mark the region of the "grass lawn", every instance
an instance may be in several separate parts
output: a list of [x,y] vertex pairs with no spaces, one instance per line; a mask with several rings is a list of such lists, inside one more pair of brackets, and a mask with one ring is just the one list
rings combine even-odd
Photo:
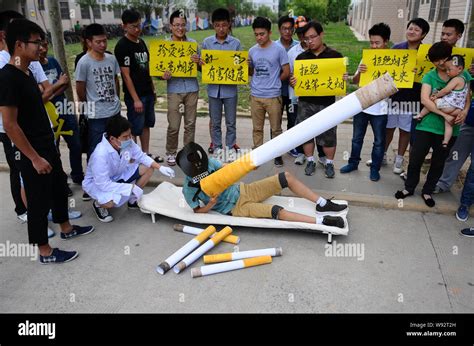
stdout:
[[[354,74],[361,59],[363,49],[368,47],[368,42],[359,42],[352,33],[349,27],[343,23],[331,23],[325,26],[325,43],[340,52],[349,59],[349,64],[348,68],[349,74]],[[241,27],[233,29],[233,35],[241,41],[242,49],[247,50],[255,44],[254,36],[251,27]],[[247,85],[239,86],[239,97],[238,110],[243,111],[248,111],[249,107],[250,87]],[[76,55],[82,51],[80,44],[71,44],[66,46],[66,53],[68,61],[69,72],[74,70],[74,60]],[[154,79],[156,89],[158,97],[163,97],[159,101],[157,106],[160,108],[166,108],[166,82]],[[188,33],[188,36],[194,39],[200,44],[205,38],[214,34],[214,30],[204,30]],[[198,78],[200,86],[200,98],[207,103],[207,95],[206,86],[200,82],[200,75]],[[108,50],[113,52],[118,39],[112,39],[108,41]],[[273,25],[272,40],[277,40],[279,37],[278,27]],[[163,36],[156,37],[146,36],[142,38],[148,43],[153,39],[161,39]],[[349,91],[355,90],[355,87],[349,87]]]

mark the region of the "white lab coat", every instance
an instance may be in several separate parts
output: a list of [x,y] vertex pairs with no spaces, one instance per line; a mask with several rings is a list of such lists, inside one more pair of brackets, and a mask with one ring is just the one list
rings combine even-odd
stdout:
[[150,167],[154,161],[142,151],[140,147],[134,142],[126,149],[120,152],[114,149],[107,139],[104,134],[102,140],[96,147],[90,158],[82,185],[83,189],[87,193],[100,204],[104,204],[112,200],[116,206],[120,206],[130,199],[133,184],[127,183],[117,183],[117,181],[122,179],[126,181],[133,175],[140,164]]

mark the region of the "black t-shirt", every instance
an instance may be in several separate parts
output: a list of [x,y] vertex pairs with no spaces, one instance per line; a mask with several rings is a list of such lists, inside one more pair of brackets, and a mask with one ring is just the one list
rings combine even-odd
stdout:
[[14,106],[18,108],[17,122],[32,146],[36,151],[43,152],[46,150],[55,150],[53,133],[49,119],[42,100],[41,92],[36,81],[31,73],[28,75],[19,69],[7,63],[0,71],[0,106]]
[[[138,96],[153,95],[152,81],[149,72],[149,53],[145,43],[141,38],[138,43],[132,41],[125,37],[122,37],[116,44],[114,52],[120,67],[129,67],[132,81]],[[123,83],[124,94],[126,98],[132,98],[125,83]]]
[[[325,49],[318,55],[315,55],[311,50],[307,50],[296,57],[296,60],[320,59],[327,58],[343,58],[342,54],[331,48],[325,45]],[[297,99],[307,102],[312,103],[317,105],[328,106],[335,103],[335,96],[301,96]]]

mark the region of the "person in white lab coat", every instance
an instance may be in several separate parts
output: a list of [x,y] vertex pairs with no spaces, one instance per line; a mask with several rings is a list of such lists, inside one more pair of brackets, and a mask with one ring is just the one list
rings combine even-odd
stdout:
[[84,180],[82,184],[84,191],[94,199],[93,208],[99,220],[103,222],[110,222],[114,220],[108,209],[119,207],[128,202],[128,208],[133,209],[139,208],[137,202],[143,193],[142,189],[153,175],[154,169],[158,169],[162,175],[172,178],[176,175],[174,170],[159,164],[141,150],[139,146],[131,138],[131,125],[125,117],[117,116],[110,119],[106,126],[106,132],[90,157]]

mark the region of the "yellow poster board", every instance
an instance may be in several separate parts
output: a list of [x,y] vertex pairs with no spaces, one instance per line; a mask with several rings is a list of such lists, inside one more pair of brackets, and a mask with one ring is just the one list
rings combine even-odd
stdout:
[[[417,59],[417,72],[415,78],[415,82],[421,82],[424,75],[434,68],[434,66],[431,62],[428,57],[428,52],[432,44],[421,44],[418,50]],[[473,61],[474,55],[474,48],[466,48],[454,47],[452,53],[453,55],[457,54],[463,56],[465,60],[465,69],[468,70]]]
[[233,51],[211,50],[201,50],[201,59],[205,62],[202,66],[202,82],[209,84],[247,84],[249,79],[248,72],[248,62],[247,64],[248,55],[248,51]]
[[197,42],[174,41],[152,40],[150,44],[150,76],[163,76],[165,71],[170,71],[173,77],[197,77],[197,64],[191,61],[191,56],[197,53]]
[[403,49],[398,50],[392,49],[364,49],[363,52],[362,63],[367,66],[367,71],[361,74],[359,86],[363,86],[371,82],[386,73],[389,73],[393,78],[397,88],[412,88],[415,76],[414,70],[417,62],[417,52],[414,50]]
[[343,78],[343,76],[346,72],[346,58],[329,58],[326,59],[295,60],[294,69],[294,75],[297,81],[295,88],[295,96],[340,96],[346,94],[346,82]]

